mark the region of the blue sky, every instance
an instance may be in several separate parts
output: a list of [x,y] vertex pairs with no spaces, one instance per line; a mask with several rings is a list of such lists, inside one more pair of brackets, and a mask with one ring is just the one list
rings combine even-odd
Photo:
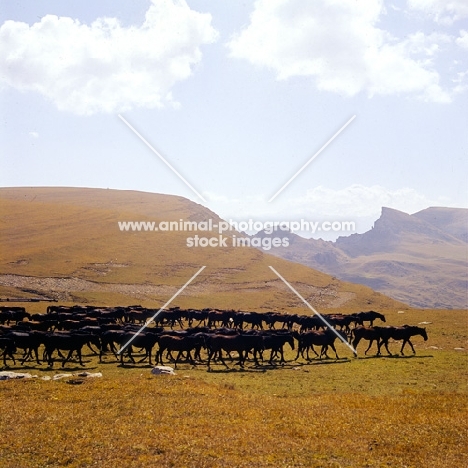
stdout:
[[[252,2],[203,0],[191,1],[150,0],[85,2],[83,1],[0,1],[0,22],[1,186],[70,186],[126,189],[180,195],[205,205],[224,218],[268,220],[354,220],[360,232],[370,227],[384,205],[412,213],[431,206],[468,207],[467,185],[468,163],[468,6],[466,0],[336,1],[275,0]],[[207,199],[204,203],[175,174],[160,161],[118,117],[120,113]],[[355,114],[355,120],[270,204],[271,196]]]

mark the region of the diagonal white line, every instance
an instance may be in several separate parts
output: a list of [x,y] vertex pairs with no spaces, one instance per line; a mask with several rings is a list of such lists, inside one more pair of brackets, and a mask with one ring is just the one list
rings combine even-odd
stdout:
[[119,354],[126,349],[131,342],[151,323],[152,323],[159,313],[164,309],[192,282],[207,266],[202,266],[176,293],[142,326],[125,345],[121,347],[117,354]]
[[206,201],[202,195],[178,172],[151,144],[120,114],[118,114],[118,117],[138,136],[164,163],[184,182],[200,199],[206,203]]
[[317,315],[328,328],[333,331],[336,336],[353,351],[354,354],[357,355],[357,352],[335,329],[314,307],[310,305],[298,291],[288,282],[271,266],[268,267],[290,288],[304,303],[308,308],[312,310],[315,315]]
[[296,172],[269,200],[267,201],[269,202],[273,201],[300,173],[328,146],[351,122],[355,119],[356,115],[353,115],[324,145]]

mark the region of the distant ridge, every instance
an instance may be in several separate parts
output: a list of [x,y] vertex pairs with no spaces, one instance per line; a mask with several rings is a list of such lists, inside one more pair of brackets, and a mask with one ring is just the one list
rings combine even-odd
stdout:
[[372,229],[362,234],[354,234],[347,237],[339,237],[335,242],[303,238],[289,233],[290,243],[289,248],[278,248],[270,252],[274,255],[303,264],[334,275],[343,280],[364,284],[378,291],[416,307],[439,308],[468,308],[468,210],[460,208],[431,207],[411,215],[394,209],[383,207],[380,218],[375,222]]

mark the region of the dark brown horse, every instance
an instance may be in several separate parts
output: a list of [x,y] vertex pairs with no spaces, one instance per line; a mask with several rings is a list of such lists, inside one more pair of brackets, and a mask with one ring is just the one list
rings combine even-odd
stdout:
[[351,332],[352,345],[355,350],[357,350],[357,347],[361,340],[369,341],[369,344],[364,354],[367,354],[375,340],[378,347],[379,340],[379,336],[377,332],[374,327],[356,326]]
[[367,312],[360,312],[352,315],[354,315],[359,320],[362,325],[364,321],[369,321],[371,327],[373,326],[373,322],[377,319],[379,319],[384,322],[386,322],[385,316],[375,311],[369,311]]
[[156,363],[163,365],[163,355],[164,351],[177,351],[178,353],[175,359],[175,369],[183,352],[187,353],[186,360],[194,366],[196,365],[195,361],[191,354],[194,350],[195,355],[199,354],[201,349],[205,344],[205,333],[195,333],[195,334],[184,336],[161,335],[158,340],[159,348],[156,354]]
[[[303,333],[296,333],[295,336],[298,341],[298,352],[296,357],[296,361],[301,354],[304,359],[304,351],[307,351],[307,360],[310,360],[308,353],[310,348],[321,360],[324,355],[328,359],[327,351],[329,347],[335,352],[336,359],[339,359],[334,343],[338,337],[338,333],[343,339],[347,341],[347,337],[344,332],[327,328],[328,329],[317,331],[314,330]],[[315,351],[314,346],[321,346],[321,350],[320,355]]]
[[[288,343],[293,351],[294,349],[294,339],[291,333],[277,334],[270,334],[272,333],[262,335],[263,339],[264,349],[266,350],[271,349],[269,363],[272,366],[274,357],[280,357],[280,365],[286,362],[284,358],[284,351],[283,349],[285,344]],[[263,361],[263,355],[262,358]]]
[[358,326],[351,331],[351,337],[353,338],[352,345],[356,351],[359,342],[363,339],[369,341],[369,345],[365,352],[366,356],[375,340],[377,346],[377,351],[376,355],[379,356],[381,353],[381,346],[384,345],[389,355],[391,354],[388,348],[388,342],[395,327],[388,326],[386,327],[373,326],[373,327]]
[[257,354],[264,349],[263,341],[263,337],[256,335],[247,335],[242,334],[233,336],[221,335],[206,336],[206,344],[208,352],[208,371],[210,369],[211,360],[216,354],[227,369],[228,367],[222,356],[222,351],[231,352],[237,352],[239,356],[238,364],[243,367],[249,351],[253,350],[254,361],[257,366],[259,365],[257,357]]
[[397,341],[403,341],[400,351],[401,355],[404,355],[403,350],[407,342],[411,347],[413,354],[416,354],[414,347],[410,340],[411,337],[421,335],[426,342],[428,338],[427,333],[425,328],[414,326],[405,325],[400,327],[381,327],[388,330],[384,337],[383,335],[379,344],[379,354],[380,352],[380,348],[383,343],[386,347],[388,353],[391,354],[388,349],[388,342],[390,338]]

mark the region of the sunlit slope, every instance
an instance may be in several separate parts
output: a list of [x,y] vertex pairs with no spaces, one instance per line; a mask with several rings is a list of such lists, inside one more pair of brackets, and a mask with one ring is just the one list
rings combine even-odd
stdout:
[[[314,307],[343,310],[400,308],[405,306],[363,286],[343,282],[310,268],[280,259],[253,248],[245,247],[233,247],[229,237],[228,247],[216,248],[187,247],[187,237],[197,234],[193,232],[121,232],[117,221],[200,221],[212,219],[214,224],[221,220],[217,215],[204,207],[181,197],[130,191],[76,188],[0,188],[0,239],[2,247],[0,254],[0,297],[26,297],[36,294],[66,302],[87,302],[105,304],[140,304],[156,307],[168,299],[204,265],[206,269],[173,303],[185,307],[214,307],[264,311],[269,310],[306,311],[300,301],[268,267],[272,264]],[[199,236],[214,237],[219,233],[198,231]]]

